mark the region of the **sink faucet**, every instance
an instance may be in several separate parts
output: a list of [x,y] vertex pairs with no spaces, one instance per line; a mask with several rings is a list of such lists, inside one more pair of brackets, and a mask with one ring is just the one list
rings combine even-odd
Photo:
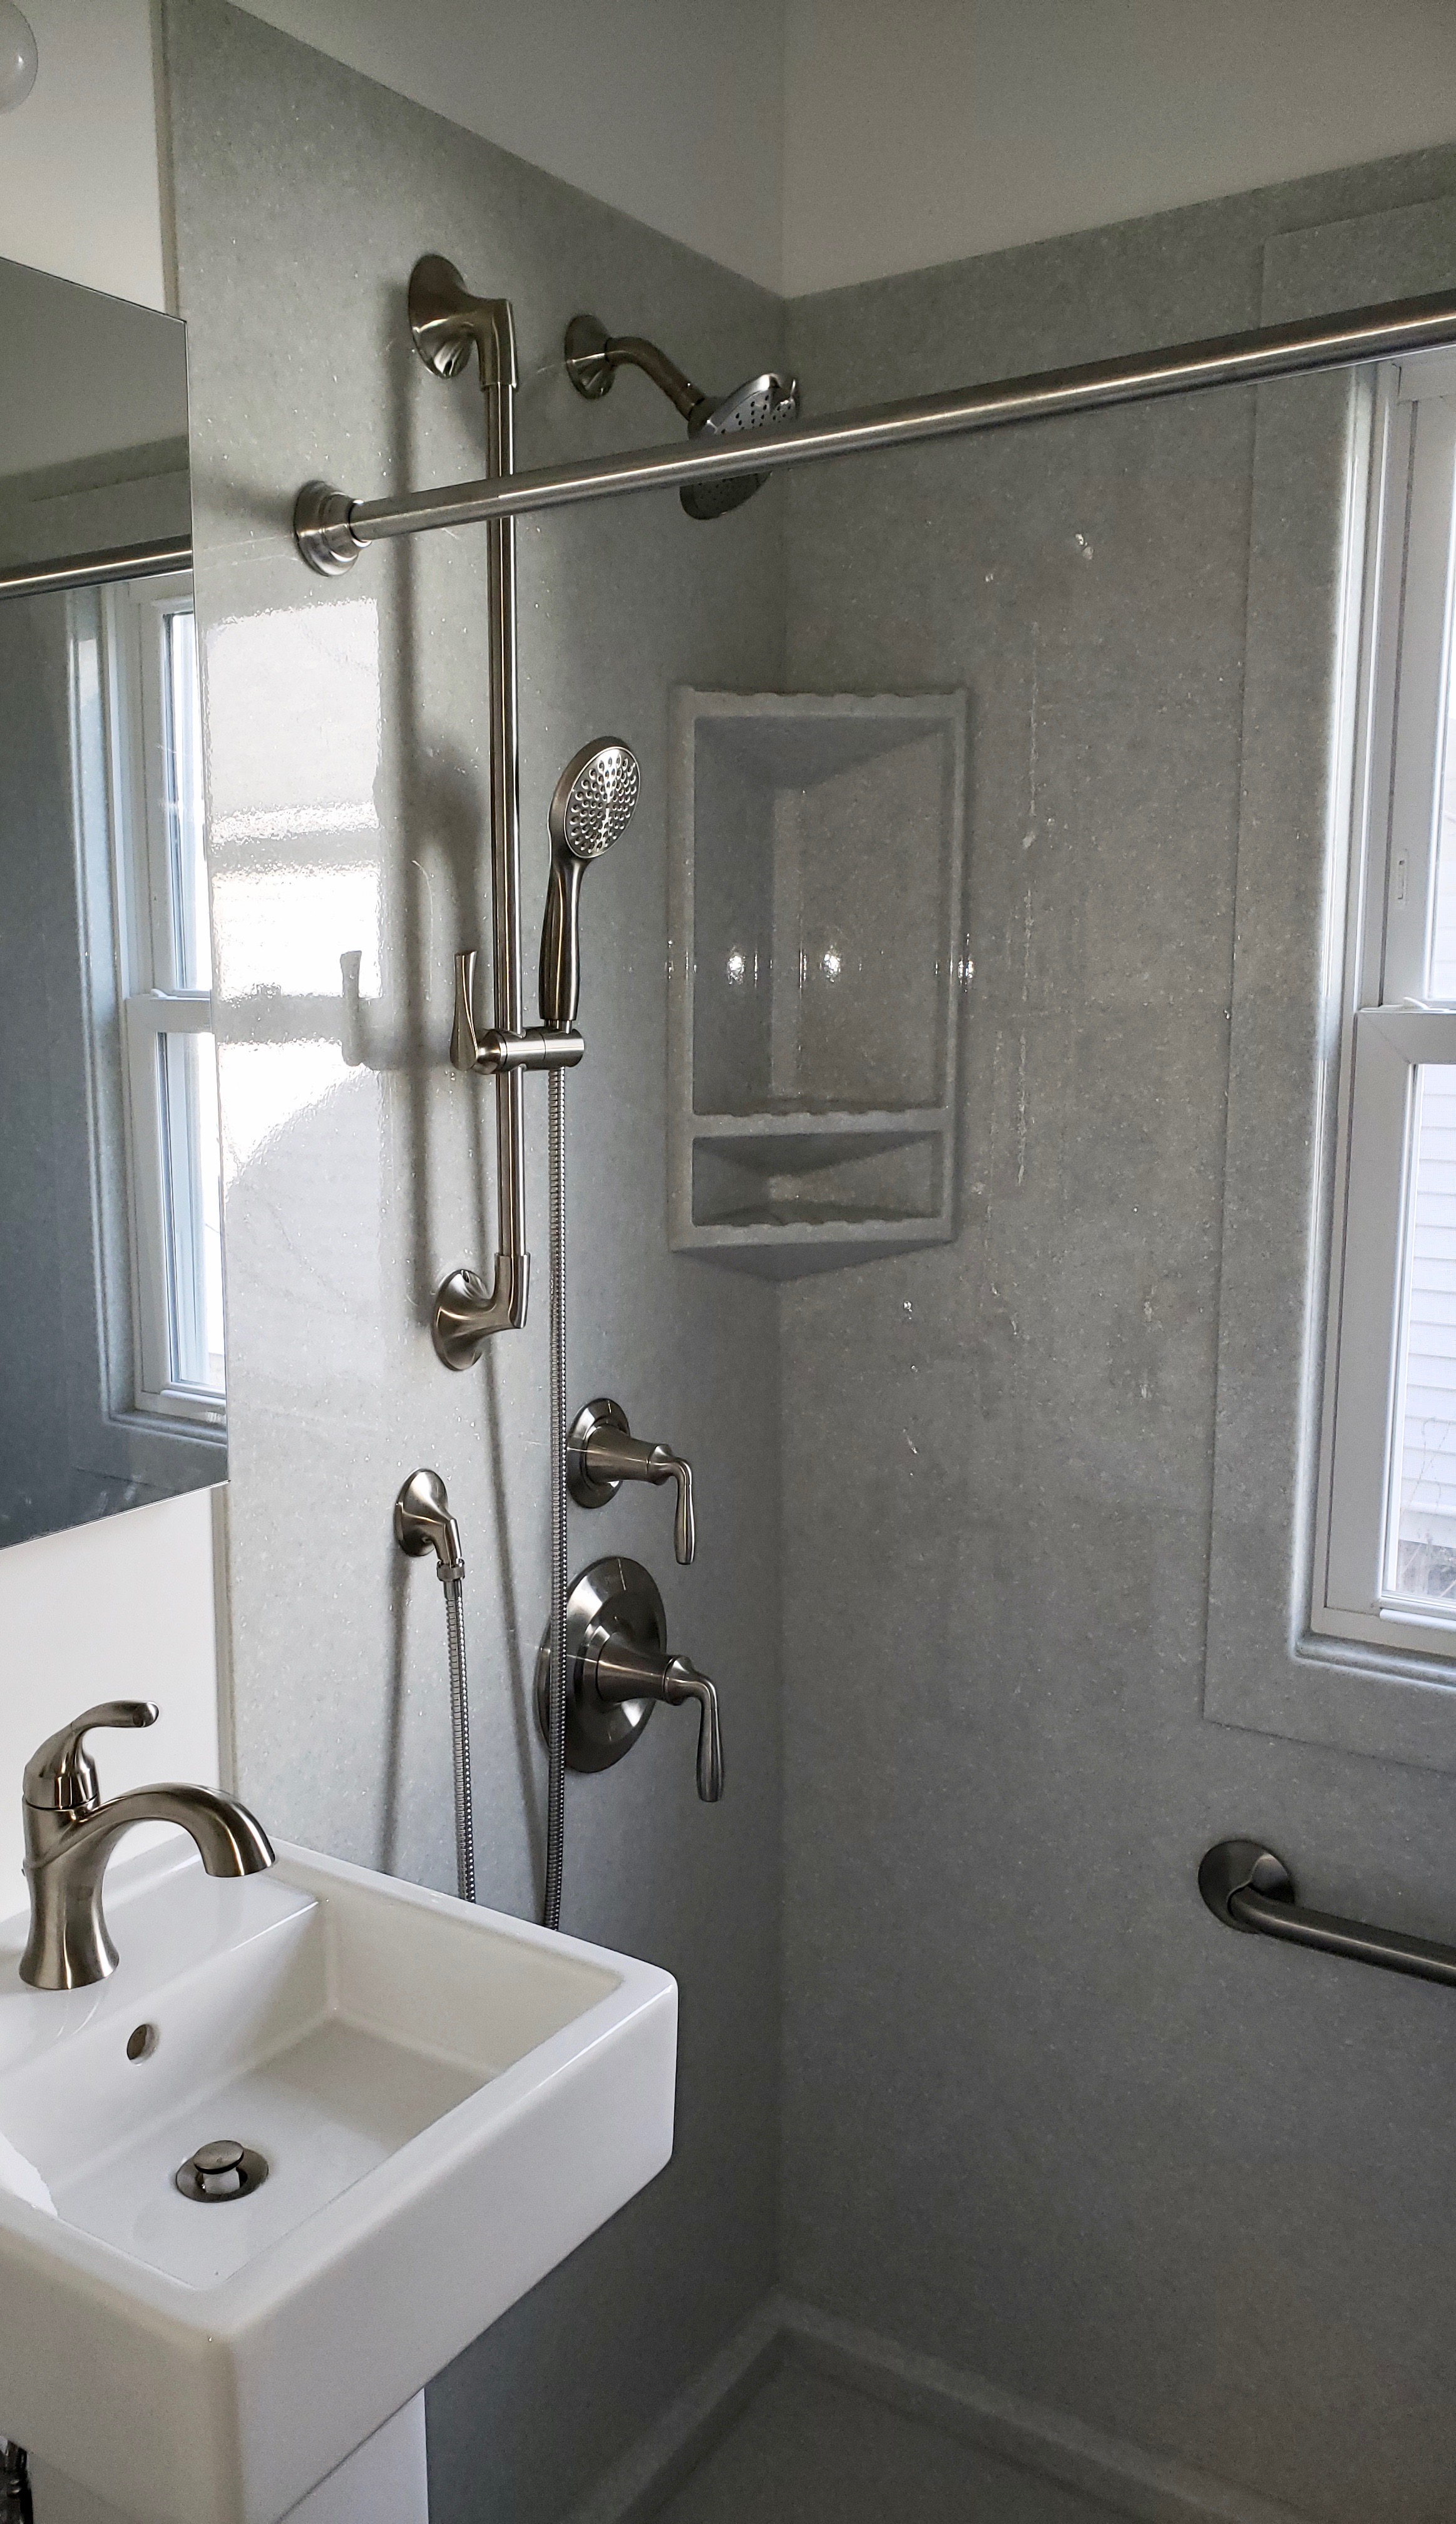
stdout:
[[129,1826],[150,1820],[179,1824],[192,1836],[211,1876],[238,1877],[262,1871],[273,1863],[273,1850],[257,1820],[237,1802],[202,1785],[156,1784],[102,1803],[96,1767],[82,1741],[93,1726],[141,1727],[154,1723],[160,1712],[152,1703],[120,1701],[94,1707],[40,1746],[24,1774],[24,1869],[30,1892],[30,1931],[20,1968],[22,1980],[40,1990],[57,1991],[85,1986],[107,1978],[120,1960],[106,1926],[102,1901],[103,1875],[117,1840]]

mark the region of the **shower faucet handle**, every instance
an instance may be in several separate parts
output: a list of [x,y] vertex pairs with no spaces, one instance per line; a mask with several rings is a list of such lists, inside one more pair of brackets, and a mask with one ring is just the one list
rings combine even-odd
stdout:
[[687,1459],[662,1442],[633,1438],[625,1411],[610,1397],[598,1397],[578,1414],[567,1440],[567,1486],[572,1499],[585,1509],[605,1506],[625,1480],[655,1483],[676,1480],[677,1493],[674,1531],[675,1557],[680,1566],[691,1565],[696,1553],[696,1524],[692,1466]]
[[663,1683],[663,1698],[670,1705],[680,1705],[693,1698],[700,1706],[700,1732],[697,1759],[697,1788],[701,1802],[719,1802],[723,1793],[723,1759],[718,1701],[714,1684],[685,1658],[677,1655],[671,1659]]
[[597,1645],[591,1676],[599,1699],[607,1707],[642,1700],[679,1706],[695,1700],[701,1713],[696,1768],[698,1796],[702,1802],[719,1802],[723,1794],[723,1757],[718,1700],[715,1685],[683,1656],[664,1656],[620,1636],[607,1636]]

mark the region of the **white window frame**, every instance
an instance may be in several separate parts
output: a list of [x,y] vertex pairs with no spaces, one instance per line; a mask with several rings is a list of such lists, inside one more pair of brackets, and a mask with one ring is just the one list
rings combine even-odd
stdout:
[[214,1032],[212,991],[186,987],[179,972],[172,857],[163,782],[154,774],[167,743],[163,617],[193,605],[189,573],[121,583],[104,591],[101,611],[113,841],[114,916],[124,1091],[125,1164],[130,1253],[133,1407],[138,1413],[219,1432],[225,1427],[225,1398],[215,1389],[172,1375],[174,1311],[197,1300],[193,1288],[172,1288],[174,1241],[169,1212],[170,1189],[188,1173],[185,1139],[170,1109],[162,1059],[164,1038]]
[[1456,1064],[1456,1004],[1428,998],[1428,945],[1434,898],[1456,557],[1456,357],[1440,352],[1382,371],[1377,390],[1354,758],[1352,850],[1344,963],[1337,1161],[1310,1613],[1312,1631],[1447,1662],[1456,1680],[1456,1603],[1447,1612],[1394,1596],[1387,1583],[1389,1519],[1397,1512],[1401,1320],[1418,1072],[1424,1064]]

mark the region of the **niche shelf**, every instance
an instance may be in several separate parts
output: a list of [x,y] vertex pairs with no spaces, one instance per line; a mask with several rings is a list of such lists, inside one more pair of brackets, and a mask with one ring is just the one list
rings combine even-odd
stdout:
[[669,1232],[672,1248],[781,1280],[948,1240],[953,1233],[956,1060],[964,949],[961,902],[966,740],[965,696],[746,695],[679,688],[672,698],[669,850]]

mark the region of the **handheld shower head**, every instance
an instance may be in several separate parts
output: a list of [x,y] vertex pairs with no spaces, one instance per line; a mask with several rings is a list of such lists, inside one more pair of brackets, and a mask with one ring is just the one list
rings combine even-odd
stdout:
[[[565,336],[565,365],[573,386],[588,400],[597,400],[610,389],[618,365],[634,364],[646,372],[687,419],[689,434],[730,435],[795,420],[799,411],[799,383],[796,377],[775,372],[762,372],[717,400],[704,393],[655,344],[639,337],[610,337],[596,316],[582,314],[572,317]],[[749,474],[683,487],[680,502],[688,515],[705,521],[740,506],[761,487],[766,475]]]
[[547,1030],[559,1031],[573,1025],[580,995],[579,893],[585,866],[610,849],[630,820],[638,798],[639,768],[631,750],[618,739],[597,739],[580,750],[564,767],[548,812],[552,855],[541,948],[539,987],[540,1019]]

